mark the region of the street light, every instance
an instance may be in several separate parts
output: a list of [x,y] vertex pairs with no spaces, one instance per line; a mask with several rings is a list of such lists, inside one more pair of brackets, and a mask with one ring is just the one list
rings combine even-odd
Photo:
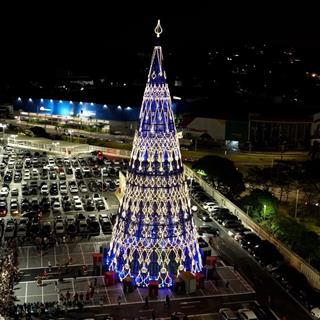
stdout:
[[0,128],[4,129],[3,130],[3,144],[5,140],[5,130],[7,127],[7,125],[5,124],[0,123]]
[[297,214],[298,204],[299,190],[298,188],[296,192],[296,196],[295,211],[295,218],[297,218]]

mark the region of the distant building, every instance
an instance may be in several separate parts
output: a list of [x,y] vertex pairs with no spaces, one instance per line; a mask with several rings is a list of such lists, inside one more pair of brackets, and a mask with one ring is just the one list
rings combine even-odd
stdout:
[[295,116],[291,115],[282,116],[278,115],[272,116],[267,116],[259,114],[249,114],[250,140],[253,147],[259,147],[267,149],[277,149],[281,150],[296,149],[304,149],[309,148],[310,142],[310,137],[312,122],[312,116],[303,116],[299,115]]
[[[310,144],[310,133],[312,122],[312,117],[306,116],[292,116],[288,117],[274,116],[269,116],[258,114],[250,114],[247,120],[220,119],[200,117],[190,118],[184,122],[184,136],[199,140],[203,137],[210,137],[212,143],[216,143],[221,146],[230,144],[235,145],[239,145],[240,149],[245,149],[249,147],[249,139],[254,150],[263,149],[267,150],[298,149],[307,149]],[[319,114],[319,124],[317,128],[320,139],[320,112]]]

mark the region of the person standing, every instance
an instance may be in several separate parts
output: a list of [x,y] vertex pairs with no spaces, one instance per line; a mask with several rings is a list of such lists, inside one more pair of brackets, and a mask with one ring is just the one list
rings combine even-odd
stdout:
[[77,292],[75,292],[74,295],[74,303],[77,304],[78,302],[78,300],[79,296]]
[[121,296],[118,296],[118,304],[120,307],[121,301]]
[[147,295],[145,298],[145,308],[148,309],[149,307],[149,300]]
[[169,295],[166,295],[166,303],[168,309],[170,306],[170,299]]

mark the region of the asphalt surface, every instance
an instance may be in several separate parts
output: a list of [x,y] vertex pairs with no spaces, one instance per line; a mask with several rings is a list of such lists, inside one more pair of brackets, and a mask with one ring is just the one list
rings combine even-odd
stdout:
[[[280,317],[286,316],[288,319],[293,320],[312,319],[308,312],[297,303],[264,269],[244,250],[240,246],[232,237],[228,236],[224,228],[214,221],[212,224],[220,230],[220,237],[214,239],[215,244],[214,247],[219,252],[220,256],[231,264],[236,266],[236,267],[247,280],[256,292],[257,298],[258,301],[266,305],[270,302],[270,306],[276,313]],[[196,224],[202,223],[195,216]]]

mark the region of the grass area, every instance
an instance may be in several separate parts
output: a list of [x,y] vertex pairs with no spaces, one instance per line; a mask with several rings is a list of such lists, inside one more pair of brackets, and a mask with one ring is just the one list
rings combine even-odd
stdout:
[[106,141],[105,144],[106,147],[119,149],[124,150],[130,150],[130,152],[132,148],[132,144],[125,143],[121,143],[114,141]]
[[[301,208],[302,204],[301,206],[300,204],[300,210],[298,210],[297,222],[298,222],[309,230],[314,232],[318,234],[320,237],[320,208],[319,211],[319,217],[313,216],[307,216],[299,217],[299,212],[304,212],[307,210],[303,208]],[[294,205],[291,205],[287,203],[281,203],[278,210],[278,214],[284,217],[294,217],[294,213],[295,209]]]

